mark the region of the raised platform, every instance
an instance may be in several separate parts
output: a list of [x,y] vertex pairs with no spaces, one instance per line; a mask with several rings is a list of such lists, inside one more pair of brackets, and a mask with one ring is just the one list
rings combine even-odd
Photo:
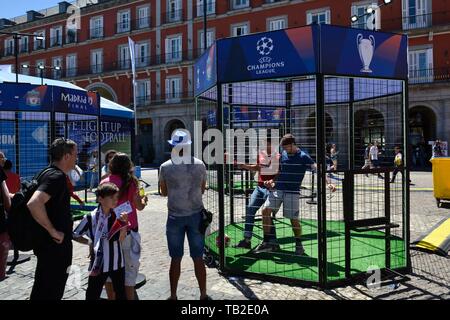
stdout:
[[[302,233],[302,242],[306,253],[303,257],[294,255],[295,241],[289,220],[282,218],[276,220],[276,230],[280,251],[266,253],[253,252],[254,248],[262,241],[263,235],[261,221],[255,221],[254,234],[251,244],[253,249],[232,248],[243,238],[244,223],[229,225],[225,228],[225,232],[231,239],[229,245],[225,248],[226,260],[226,266],[230,271],[246,272],[307,281],[318,282],[318,261],[317,220],[301,219]],[[366,232],[351,231],[351,274],[366,273],[369,266],[385,267],[385,232],[371,230]],[[328,281],[345,279],[345,226],[343,221],[327,221],[327,267]],[[395,236],[391,236],[390,244],[391,248],[391,269],[404,267],[406,265],[405,244],[403,240]],[[217,231],[206,237],[206,246],[213,256],[218,256],[219,250],[216,241]]]

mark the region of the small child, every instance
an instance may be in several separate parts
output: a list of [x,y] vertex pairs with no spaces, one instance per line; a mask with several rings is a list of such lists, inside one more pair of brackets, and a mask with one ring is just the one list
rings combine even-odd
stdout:
[[[80,243],[89,245],[93,247],[93,252],[89,269],[90,272],[86,294],[86,300],[99,300],[104,285],[108,277],[111,278],[116,295],[116,299],[121,300],[126,300],[125,289],[125,269],[124,260],[122,252],[121,243],[126,237],[128,222],[127,214],[121,214],[119,219],[113,209],[117,206],[119,194],[119,189],[114,183],[104,183],[96,189],[97,201],[99,204],[98,208],[85,216],[81,222],[76,228],[73,234],[74,240]],[[84,238],[83,235],[87,235],[88,239]]]

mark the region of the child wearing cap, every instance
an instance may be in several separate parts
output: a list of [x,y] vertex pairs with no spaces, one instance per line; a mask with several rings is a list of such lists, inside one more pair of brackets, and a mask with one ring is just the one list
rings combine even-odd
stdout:
[[121,242],[125,239],[128,225],[128,220],[127,215],[113,210],[117,206],[119,194],[119,189],[114,183],[104,183],[96,189],[97,201],[99,204],[98,208],[85,216],[81,222],[76,228],[73,234],[74,240],[80,243],[93,246],[93,251],[89,268],[90,272],[86,294],[86,300],[99,300],[102,290],[107,278],[111,278],[116,295],[116,299],[121,300],[126,300],[125,289],[125,267],[121,244]]

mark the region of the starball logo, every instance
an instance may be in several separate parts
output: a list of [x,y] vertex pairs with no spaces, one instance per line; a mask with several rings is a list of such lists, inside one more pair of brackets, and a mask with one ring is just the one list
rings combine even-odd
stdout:
[[270,38],[264,36],[259,39],[256,44],[256,50],[259,54],[263,56],[258,60],[259,64],[250,65],[246,66],[248,71],[254,71],[257,75],[266,74],[271,74],[276,73],[276,68],[283,68],[285,65],[284,61],[278,61],[272,62],[273,58],[269,56],[271,54],[275,47],[274,41]]

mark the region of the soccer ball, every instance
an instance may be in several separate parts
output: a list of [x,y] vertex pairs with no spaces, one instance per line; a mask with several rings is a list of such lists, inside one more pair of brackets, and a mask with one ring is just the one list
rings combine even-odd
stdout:
[[[231,239],[226,233],[225,235],[225,247],[228,247],[230,243]],[[218,235],[216,238],[216,243],[217,247],[221,247],[221,243],[220,238]]]
[[271,38],[263,37],[257,42],[257,46],[256,48],[259,54],[263,55],[267,55],[270,54],[273,49],[273,41]]

